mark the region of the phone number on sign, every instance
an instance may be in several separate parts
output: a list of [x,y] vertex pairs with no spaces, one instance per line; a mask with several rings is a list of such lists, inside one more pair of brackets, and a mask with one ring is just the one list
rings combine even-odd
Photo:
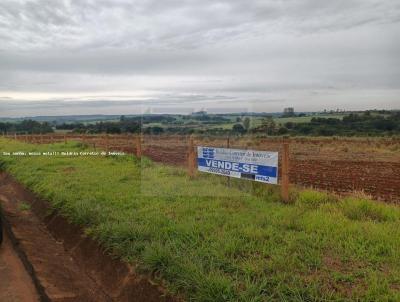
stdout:
[[228,170],[221,169],[215,168],[209,168],[209,170],[208,171],[212,173],[222,174],[225,175],[230,175],[230,171]]

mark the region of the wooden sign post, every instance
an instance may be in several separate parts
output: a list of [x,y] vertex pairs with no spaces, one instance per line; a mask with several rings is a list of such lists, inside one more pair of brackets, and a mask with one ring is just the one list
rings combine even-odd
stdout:
[[281,195],[282,199],[285,203],[289,201],[289,144],[288,142],[284,142],[283,146],[282,161],[282,176],[281,191]]
[[194,178],[195,174],[196,164],[196,157],[194,141],[193,135],[191,135],[189,139],[188,154],[188,174],[190,178]]
[[106,134],[105,138],[106,146],[106,150],[108,154],[109,151],[109,136],[110,135]]
[[140,133],[136,138],[136,156],[139,158],[141,158],[142,154],[142,137]]

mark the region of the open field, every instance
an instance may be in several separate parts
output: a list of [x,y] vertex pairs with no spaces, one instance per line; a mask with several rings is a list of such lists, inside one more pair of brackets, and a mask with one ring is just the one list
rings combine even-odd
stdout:
[[[378,199],[396,203],[400,203],[400,140],[396,138],[389,139],[367,138],[291,138],[290,143],[290,181],[295,184],[346,194],[359,191]],[[179,166],[185,166],[188,147],[188,136],[143,136],[142,145],[143,154],[156,161]],[[137,139],[133,136],[122,135],[104,136],[84,136],[69,134],[66,139],[84,142],[91,146],[105,150],[108,148],[132,153],[136,152]],[[230,144],[231,148],[246,148],[258,150],[280,151],[282,147],[282,138],[277,137],[261,138],[245,136],[247,137],[230,137]],[[197,145],[221,147],[227,147],[227,137],[203,137],[197,136],[195,140]],[[19,140],[41,143],[49,143],[53,141],[64,141],[64,136],[55,134],[51,136],[20,136]]]
[[[310,122],[312,118],[329,118],[342,119],[345,115],[346,114],[341,114],[337,113],[339,114],[309,114],[305,116],[284,117],[274,116],[273,117],[274,122],[279,125],[282,126],[288,122],[297,123],[306,123]],[[251,127],[254,128],[262,125],[263,117],[252,117],[251,120]]]
[[[182,125],[176,125],[174,126],[185,128],[189,125],[195,129],[200,130],[198,129],[204,130],[216,128],[227,129],[225,130],[231,129],[234,125],[238,123],[237,118],[240,118],[240,122],[246,117],[239,115],[230,115],[222,116],[228,121],[211,124],[206,124],[203,122],[197,120],[189,119],[184,120],[177,118],[178,121],[182,121]],[[281,117],[275,114],[271,116],[274,122],[279,126],[284,126],[287,122],[298,123],[306,123],[310,122],[314,118],[330,118],[341,119],[347,114],[309,114],[305,116]],[[262,125],[262,123],[266,116],[249,116],[250,122],[250,128],[256,128]],[[172,125],[169,123],[149,123],[145,126],[152,127],[156,126],[161,127],[167,127]]]
[[[341,198],[309,190],[304,191],[292,190],[292,203],[286,206],[280,202],[276,187],[262,185],[250,182],[232,180],[231,187],[226,187],[226,178],[203,174],[191,181],[183,169],[155,163],[145,158],[139,160],[133,156],[89,157],[42,156],[36,157],[0,156],[1,167],[48,201],[72,222],[85,227],[87,233],[100,242],[111,252],[128,262],[136,264],[139,271],[149,273],[172,292],[194,301],[325,301],[329,300],[396,301],[400,299],[400,209],[396,206],[353,197]],[[85,147],[78,143],[72,142],[49,145],[35,145],[0,139],[0,151],[82,151]]]
[[[400,142],[395,140],[353,139],[299,139],[290,139],[290,179],[292,183],[342,193],[360,191],[386,201],[400,202]],[[186,165],[187,139],[180,137],[149,137],[144,139],[143,147],[144,153],[154,160],[175,165]],[[230,147],[235,148],[246,148],[258,150],[281,151],[282,145],[282,138],[230,138]],[[197,137],[196,141],[197,145],[224,147],[228,146],[226,138],[217,138],[213,139]]]

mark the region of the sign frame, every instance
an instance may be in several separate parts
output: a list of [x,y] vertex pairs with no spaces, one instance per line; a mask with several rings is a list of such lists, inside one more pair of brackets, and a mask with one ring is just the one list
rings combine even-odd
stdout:
[[247,149],[241,149],[223,148],[203,146],[197,146],[197,157],[196,162],[198,171],[207,173],[236,178],[250,180],[263,183],[278,185],[278,178],[279,152],[263,151]]

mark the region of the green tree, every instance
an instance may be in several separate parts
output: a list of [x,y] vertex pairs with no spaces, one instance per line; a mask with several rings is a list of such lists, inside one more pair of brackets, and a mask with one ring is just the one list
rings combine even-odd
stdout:
[[241,124],[238,123],[234,125],[233,124],[232,131],[235,133],[239,134],[243,134],[247,131],[245,129]]
[[247,117],[243,120],[243,125],[246,131],[249,131],[250,125],[250,119],[251,118]]
[[265,117],[262,121],[262,123],[261,127],[262,131],[269,135],[275,134],[274,133],[276,129],[276,124],[272,117],[271,116],[267,116],[269,117]]

